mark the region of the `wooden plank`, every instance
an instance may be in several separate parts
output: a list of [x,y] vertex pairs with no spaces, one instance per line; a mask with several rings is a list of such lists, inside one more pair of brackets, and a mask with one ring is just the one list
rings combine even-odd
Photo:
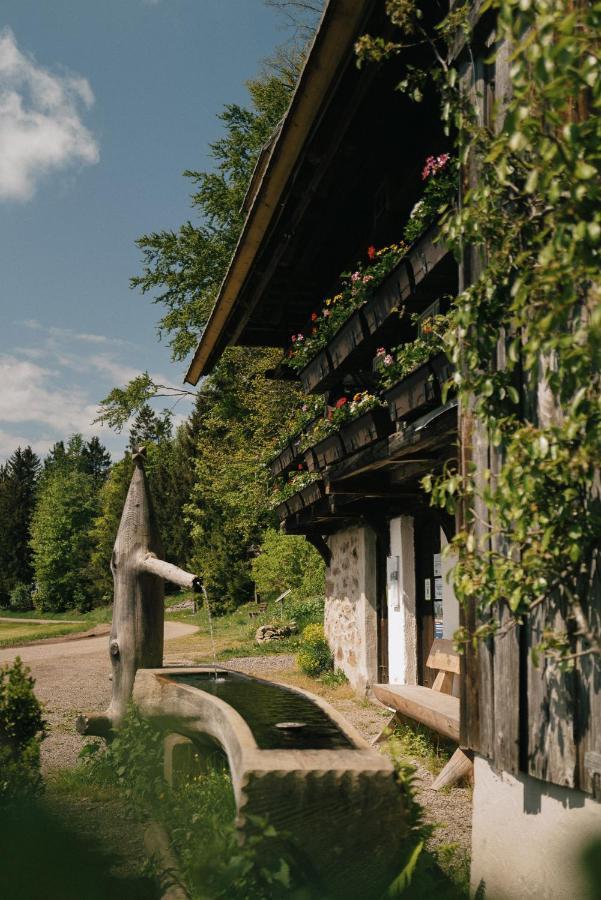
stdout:
[[[596,799],[601,800],[601,660],[597,654],[580,658],[578,669],[578,704],[577,735],[579,739],[578,755],[579,771],[579,786],[581,790],[592,794]],[[597,634],[601,633],[601,574],[598,563],[586,609],[591,627]]]
[[[574,672],[562,672],[553,661],[541,659],[539,666],[535,667],[529,653],[528,666],[528,753],[529,773],[544,780],[567,787],[577,787],[578,755],[575,743],[575,731],[576,689]],[[565,619],[560,611],[549,611],[541,607],[531,613],[528,631],[528,650],[541,642],[543,630],[565,630]]]
[[473,778],[473,752],[458,748],[442,770],[432,784],[431,789],[437,791],[445,787],[449,787],[465,779],[469,780]]
[[452,640],[448,639],[436,639],[433,643],[426,664],[430,668],[452,673],[459,674],[461,668],[459,655],[454,649]]
[[443,671],[439,671],[435,678],[432,686],[432,690],[448,694],[453,694],[453,685],[454,677],[452,672]]
[[443,693],[435,692],[429,688],[419,685],[378,684],[373,686],[374,694],[381,702],[405,716],[420,722],[435,731],[455,741],[459,742],[459,724],[460,706],[458,698]]

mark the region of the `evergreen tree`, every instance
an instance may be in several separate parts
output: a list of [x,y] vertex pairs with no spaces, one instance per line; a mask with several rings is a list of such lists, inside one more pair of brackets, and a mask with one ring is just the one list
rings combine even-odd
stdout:
[[129,443],[130,450],[134,451],[140,446],[145,446],[150,443],[158,443],[170,438],[172,433],[171,416],[168,411],[164,411],[162,415],[155,412],[148,403],[144,403],[140,408],[130,428]]
[[0,541],[0,602],[5,606],[11,593],[18,584],[28,586],[32,583],[33,573],[30,543],[30,526],[36,499],[36,490],[41,467],[39,458],[29,446],[23,449],[18,448],[9,458],[5,466],[0,469],[0,521],[2,525]]
[[98,484],[106,479],[111,467],[111,457],[106,447],[102,445],[98,438],[94,436],[82,447],[81,456],[82,471],[92,476]]

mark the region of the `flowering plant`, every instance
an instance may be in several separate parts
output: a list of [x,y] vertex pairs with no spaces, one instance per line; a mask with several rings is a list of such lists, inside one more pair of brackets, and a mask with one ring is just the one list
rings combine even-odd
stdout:
[[403,235],[404,240],[409,244],[416,240],[428,225],[452,200],[457,190],[457,165],[447,152],[436,157],[432,156],[427,157],[422,173],[422,179],[425,183],[423,196],[414,206],[404,230]]
[[406,251],[406,247],[402,242],[377,249],[371,245],[367,250],[367,262],[357,265],[355,271],[343,273],[341,277],[341,291],[325,300],[320,310],[312,312],[310,324],[304,331],[292,335],[285,363],[299,372],[328,342],[355,310],[361,307],[370,297],[391,271],[396,267]]
[[414,371],[434,356],[443,351],[447,340],[447,336],[453,324],[451,313],[432,316],[421,321],[417,315],[412,316],[413,324],[420,324],[420,332],[415,340],[400,345],[389,351],[382,347],[377,350],[374,362],[374,367],[379,374],[381,386],[388,388]]
[[323,414],[325,409],[325,402],[323,396],[318,395],[305,397],[302,404],[294,410],[288,422],[286,422],[286,427],[276,445],[277,451],[281,451],[295,438],[317,417]]
[[306,434],[301,444],[301,449],[306,449],[318,443],[330,434],[339,430],[344,424],[357,418],[368,410],[384,405],[382,400],[373,394],[363,391],[355,394],[350,401],[346,396],[341,397],[329,411],[327,417],[318,421]]
[[309,472],[303,464],[299,464],[299,468],[295,471],[291,472],[286,479],[282,478],[276,480],[273,487],[269,506],[273,509],[290,497],[299,492],[314,482],[319,480],[321,476],[319,472]]

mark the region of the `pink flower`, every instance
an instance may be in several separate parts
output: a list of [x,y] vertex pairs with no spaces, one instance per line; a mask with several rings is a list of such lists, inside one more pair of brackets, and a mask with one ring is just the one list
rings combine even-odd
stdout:
[[351,281],[353,282],[357,282],[360,278],[361,277],[359,272],[353,272],[351,276]]
[[299,333],[296,338],[298,342],[300,342],[304,341],[304,337],[302,333]]
[[296,335],[292,335],[291,340],[293,343],[296,342]]
[[323,312],[324,319],[330,316],[331,315],[331,311],[329,309],[324,309]]
[[301,408],[302,412],[307,412],[308,410],[308,406],[305,404],[303,404]]
[[368,274],[369,275],[365,275],[362,280],[364,284],[369,283],[372,279],[373,281],[373,276]]
[[383,360],[383,364],[386,366],[390,366],[394,363],[394,359],[391,354],[386,354]]
[[377,348],[376,352],[376,356],[380,356],[386,354],[386,351],[384,347],[379,347],[381,348]]

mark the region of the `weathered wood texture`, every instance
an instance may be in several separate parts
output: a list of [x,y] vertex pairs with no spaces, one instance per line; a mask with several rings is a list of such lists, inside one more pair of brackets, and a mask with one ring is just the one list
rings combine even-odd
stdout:
[[84,714],[77,719],[77,727],[80,733],[107,736],[120,725],[131,699],[136,672],[140,668],[157,668],[162,666],[164,622],[164,578],[191,589],[200,589],[200,582],[197,577],[161,560],[162,546],[143,464],[143,451],[134,454],[135,465],[112,555],[111,566],[114,582],[113,619],[109,642],[109,651],[112,668],[112,696],[110,705],[104,714]]
[[[552,609],[542,607],[533,612],[524,626],[509,627],[509,614],[507,608],[490,611],[501,623],[500,635],[479,643],[477,651],[467,644],[464,656],[461,701],[461,743],[488,758],[498,770],[521,771],[551,783],[588,792],[601,799],[601,665],[598,656],[585,656],[577,660],[574,671],[562,671],[556,663],[543,659],[535,666],[532,653],[546,629],[570,632],[566,612],[557,602]],[[482,118],[490,127],[499,127],[510,87],[508,47],[500,47],[493,65],[486,63],[490,44],[490,38],[474,64],[466,60],[463,78],[465,88],[478,97]],[[474,466],[478,492],[487,485],[486,471],[494,478],[503,461],[499,451],[493,447],[484,428],[476,420],[470,402],[460,407],[461,467],[466,474]],[[545,426],[562,418],[545,381],[545,360],[541,361],[539,384],[519,384],[525,416]],[[492,534],[486,504],[471,500],[474,515],[466,508],[460,512],[459,528],[470,522],[477,543],[500,553],[506,552],[502,537]],[[460,269],[460,285],[464,287],[478,278],[485,261],[468,247]],[[601,588],[597,571],[590,596],[581,598],[594,625],[601,626]],[[470,631],[486,620],[485,614],[476,615],[475,606],[463,612],[463,623]],[[505,363],[505,344],[500,340],[493,365],[502,370]],[[464,174],[464,186],[470,187],[478,175],[469,164]],[[584,649],[577,641],[574,650]]]

